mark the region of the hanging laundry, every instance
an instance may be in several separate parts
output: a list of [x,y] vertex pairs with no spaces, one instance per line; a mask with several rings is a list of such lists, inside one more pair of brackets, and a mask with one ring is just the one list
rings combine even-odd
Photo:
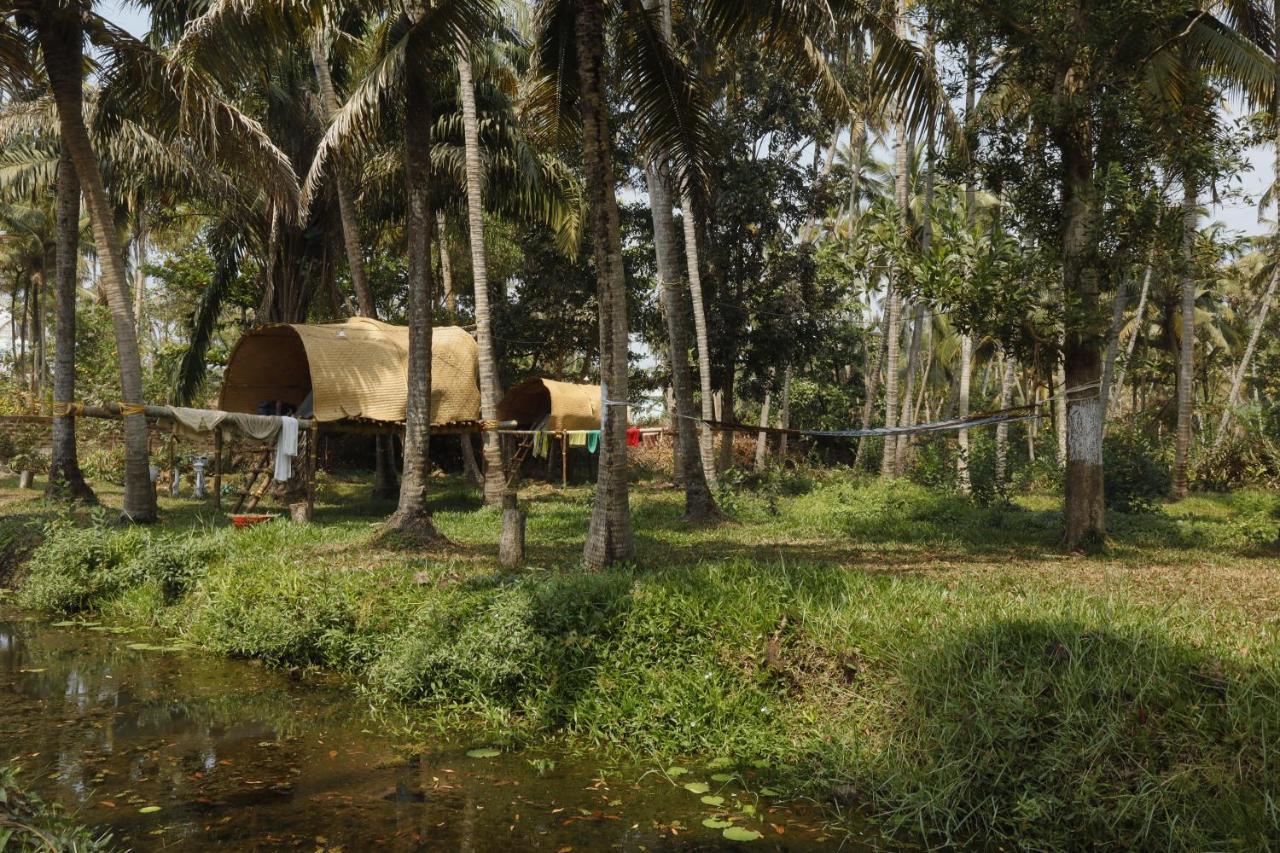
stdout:
[[597,453],[601,431],[599,430],[590,430],[586,432],[586,447],[589,453]]
[[641,439],[641,432],[639,428],[635,427],[631,427],[627,429],[626,436],[626,445],[629,447],[635,447],[640,445]]
[[292,477],[292,461],[298,452],[298,419],[284,415],[280,420],[280,431],[276,445],[274,479],[281,482],[286,482]]
[[550,451],[552,433],[545,431],[538,431],[533,434],[532,441],[532,451],[535,458],[546,458]]
[[568,433],[569,438],[568,443],[570,447],[580,447],[585,448],[587,445],[587,431],[581,430],[573,430]]

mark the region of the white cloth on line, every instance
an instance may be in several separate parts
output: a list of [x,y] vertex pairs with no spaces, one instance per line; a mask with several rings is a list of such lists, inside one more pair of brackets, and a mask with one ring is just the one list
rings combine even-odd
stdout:
[[286,482],[292,477],[292,461],[298,451],[298,419],[288,416],[282,416],[279,434],[276,445],[274,479],[281,482]]

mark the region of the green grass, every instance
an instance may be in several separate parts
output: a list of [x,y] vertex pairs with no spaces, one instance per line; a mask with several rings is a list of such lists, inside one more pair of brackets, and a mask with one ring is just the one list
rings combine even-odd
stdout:
[[[214,652],[350,673],[374,695],[439,724],[480,723],[520,744],[554,736],[569,746],[619,748],[648,761],[719,756],[770,767],[775,782],[812,796],[852,800],[894,832],[938,842],[1005,843],[1031,850],[1099,845],[1183,849],[1260,849],[1280,843],[1280,567],[1274,550],[1279,500],[1271,494],[1201,495],[1149,515],[1110,515],[1113,540],[1102,555],[1069,555],[1059,548],[1057,499],[1032,495],[1006,507],[984,507],[905,483],[882,484],[833,475],[786,492],[727,494],[736,521],[709,529],[680,522],[680,495],[642,483],[632,495],[638,554],[633,566],[594,575],[576,568],[591,501],[588,489],[528,490],[530,568],[510,576],[494,570],[498,517],[458,482],[439,481],[436,520],[454,546],[430,552],[406,552],[379,543],[376,526],[388,508],[363,501],[363,482],[329,481],[314,525],[271,524],[238,533],[192,503],[164,501],[165,524],[147,531],[54,524],[19,579],[19,602],[52,613],[92,609],[122,624],[154,626]],[[0,540],[50,511],[9,491]]]
[[11,765],[0,765],[0,850],[13,853],[46,853],[50,851],[70,851],[74,853],[108,853],[121,849],[114,845],[109,834],[97,835],[79,824],[60,807],[46,802],[26,789],[19,774]]

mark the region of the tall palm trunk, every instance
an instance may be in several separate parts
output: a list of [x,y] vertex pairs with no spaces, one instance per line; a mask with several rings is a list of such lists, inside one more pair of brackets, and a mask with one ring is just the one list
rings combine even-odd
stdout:
[[[364,264],[362,236],[358,225],[356,200],[348,172],[343,163],[336,163],[333,171],[346,258],[358,309],[362,316],[376,319],[378,315]],[[327,39],[324,29],[318,29],[314,34],[311,45],[311,58],[317,81],[321,118],[327,125],[340,106],[332,80],[326,49]],[[397,487],[394,460],[394,438],[390,435],[377,435],[376,440],[376,461],[373,495],[375,499],[390,499],[396,495]]]
[[91,220],[102,272],[101,283],[109,304],[119,363],[122,401],[130,413],[123,416],[125,455],[125,487],[123,517],[134,522],[147,523],[156,520],[156,499],[149,472],[148,427],[143,411],[142,369],[128,283],[123,262],[123,253],[113,216],[113,211],[83,117],[83,32],[77,5],[69,12],[46,9],[40,16],[38,29],[48,77],[59,118],[60,137],[71,156]]
[[1130,337],[1126,345],[1126,353],[1124,362],[1122,363],[1111,387],[1113,391],[1103,403],[1109,406],[1112,397],[1119,399],[1117,392],[1124,387],[1124,381],[1126,373],[1132,361],[1138,340],[1141,336],[1141,331],[1145,314],[1153,271],[1153,263],[1149,261],[1145,270],[1134,317],[1134,332]]
[[615,193],[612,148],[605,95],[604,64],[604,9],[602,0],[582,0],[575,18],[582,120],[584,170],[593,252],[597,273],[600,344],[600,375],[602,390],[602,431],[596,495],[583,553],[586,568],[597,570],[631,558],[634,547],[628,496],[626,435],[628,411],[628,332],[620,231],[620,216]]
[[430,188],[432,104],[429,85],[421,68],[414,66],[405,85],[404,153],[407,211],[406,219],[408,274],[408,387],[401,486],[397,509],[387,522],[387,529],[421,543],[437,542],[441,539],[432,522],[426,499],[430,470],[429,444],[431,419],[432,317],[434,306],[434,275],[431,260],[431,242],[435,224],[431,208]]
[[[908,428],[914,425],[914,413],[913,404],[924,331],[925,313],[923,304],[918,302],[913,306],[911,329],[908,347],[904,386],[901,395],[901,404],[898,422],[899,426]],[[898,435],[895,444],[896,458],[894,464],[895,474],[902,475],[906,473],[909,462],[909,450],[912,438],[910,434]]]
[[[966,334],[961,336],[961,348],[959,357],[958,398],[957,413],[960,418],[968,418],[970,407],[971,381],[971,367],[973,351],[973,338]],[[961,493],[970,494],[972,489],[969,467],[970,444],[968,430],[962,429],[958,433],[957,477]]]
[[1103,365],[1102,382],[1100,394],[1103,404],[1104,427],[1110,402],[1115,373],[1115,364],[1119,349],[1119,336],[1123,323],[1124,311],[1127,305],[1129,290],[1127,281],[1120,281],[1113,299],[1111,321],[1108,331]]
[[689,520],[702,521],[715,519],[720,515],[710,491],[701,457],[693,398],[693,382],[688,356],[688,307],[679,277],[679,261],[673,212],[671,187],[661,165],[651,163],[646,172],[654,228],[656,261],[662,289],[669,343],[669,362],[672,378],[672,393],[675,403],[675,443],[679,449],[676,458],[680,467],[676,479],[682,483],[685,493],[685,515]]
[[[462,107],[467,185],[468,221],[471,249],[482,418],[496,421],[498,404],[502,394],[492,336],[492,319],[485,243],[482,195],[482,165],[477,112],[470,60],[465,50],[459,59],[460,91]],[[484,492],[486,504],[499,505],[507,482],[499,435],[490,429],[484,433]]]
[[1098,393],[1101,379],[1101,349],[1103,338],[1097,321],[1098,293],[1098,271],[1090,242],[1096,203],[1091,149],[1087,126],[1064,127],[1057,140],[1062,154],[1064,227],[1062,252],[1064,289],[1073,299],[1080,318],[1066,330],[1064,352],[1066,427],[1066,463],[1064,509],[1064,539],[1068,547],[1077,547],[1105,538],[1105,519],[1102,447],[1102,404]]
[[134,229],[133,252],[134,303],[133,308],[135,326],[138,332],[140,346],[146,346],[149,337],[145,316],[146,288],[146,266],[148,258],[148,250],[147,246],[149,235],[143,200],[137,200],[139,207],[135,218]]
[[760,471],[764,466],[767,453],[767,434],[763,429],[769,426],[769,422],[771,403],[771,389],[766,387],[759,420],[759,425],[762,429],[757,436],[754,461],[755,469]]
[[[701,416],[704,421],[714,420],[714,415],[709,340],[700,271],[697,235],[696,210],[691,191],[684,186],[681,196],[682,219],[687,269],[693,317],[698,366]],[[699,455],[703,466],[705,478],[713,488],[717,482],[717,470],[714,454],[712,430],[705,424],[699,426]]]
[[[64,145],[60,155],[57,176],[57,228],[55,284],[56,314],[53,392],[55,402],[68,403],[75,400],[76,370],[76,309],[80,198],[80,190],[69,151]],[[66,497],[87,503],[97,503],[96,496],[85,480],[78,463],[74,415],[68,415],[53,418],[51,460],[47,491],[52,496]]]
[[[902,292],[905,281],[905,270],[895,270],[889,285],[885,333],[888,339],[886,358],[885,399],[885,427],[892,430],[897,424],[899,397],[899,373],[902,303]],[[899,128],[898,140],[895,145],[895,192],[900,228],[905,232],[909,231],[908,210],[909,194],[908,153],[909,142],[905,126]],[[881,469],[881,476],[894,477],[900,473],[897,468],[897,440],[892,434],[885,438]]]
[[[962,335],[958,371],[958,416],[963,419],[969,415],[973,348],[973,338],[967,333]],[[967,51],[965,83],[965,122],[972,127],[976,102],[977,68],[977,51],[971,43]],[[958,431],[957,479],[961,493],[970,494],[972,489],[969,467],[970,444],[968,429]],[[972,168],[966,178],[965,194],[966,204],[966,227],[972,230],[976,212],[976,176]]]
[[[869,348],[866,354],[866,374],[864,382],[864,398],[861,416],[860,429],[867,430],[870,426],[881,374],[885,369],[888,347],[887,325],[888,319],[886,314],[883,320],[884,329],[879,337],[879,344],[876,348],[876,357],[874,365],[871,364],[871,354]],[[855,470],[862,470],[869,446],[869,440],[866,436],[859,438],[854,464]],[[890,294],[886,293],[886,304]]]
[[[1008,422],[1001,422],[997,425],[996,434],[995,461],[995,476],[997,489],[1003,492],[1008,483]],[[1001,377],[999,404],[1000,410],[1007,409],[1011,404],[1012,392],[1015,381],[1016,362],[1010,353],[1006,352],[1002,354],[1003,367]]]
[[1181,331],[1179,361],[1177,380],[1177,416],[1171,497],[1176,500],[1186,498],[1188,491],[1188,466],[1192,435],[1192,424],[1194,405],[1194,356],[1196,281],[1194,263],[1195,238],[1198,226],[1197,206],[1198,186],[1195,176],[1189,173],[1184,178],[1183,221],[1183,271],[1181,285]]

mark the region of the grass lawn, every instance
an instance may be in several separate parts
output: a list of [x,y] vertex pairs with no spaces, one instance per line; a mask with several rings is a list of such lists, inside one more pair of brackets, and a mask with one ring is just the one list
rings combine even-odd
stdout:
[[[91,610],[120,623],[155,627],[215,652],[348,672],[380,699],[410,707],[418,721],[483,724],[517,743],[553,737],[572,747],[608,746],[653,762],[721,756],[770,768],[778,786],[856,806],[898,834],[935,843],[977,840],[1039,850],[1119,845],[1147,849],[1260,849],[1280,845],[1280,560],[1274,548],[1280,499],[1271,494],[1200,495],[1148,515],[1110,515],[1113,540],[1104,554],[1068,555],[1058,546],[1058,498],[1025,496],[1009,506],[984,507],[904,482],[885,484],[836,473],[773,497],[738,491],[726,498],[735,520],[709,529],[682,523],[680,495],[652,484],[635,484],[632,500],[638,552],[633,566],[594,575],[576,569],[589,514],[590,489],[527,488],[529,568],[513,575],[495,571],[499,515],[455,480],[437,480],[436,520],[454,546],[431,552],[402,551],[378,541],[378,523],[391,509],[365,500],[366,481],[325,480],[314,525],[274,523],[238,533],[193,501],[162,499],[163,524],[147,531],[60,522],[45,527],[43,543],[9,581],[21,605],[59,614]],[[52,509],[7,481],[0,485],[0,545],[15,553]]]

